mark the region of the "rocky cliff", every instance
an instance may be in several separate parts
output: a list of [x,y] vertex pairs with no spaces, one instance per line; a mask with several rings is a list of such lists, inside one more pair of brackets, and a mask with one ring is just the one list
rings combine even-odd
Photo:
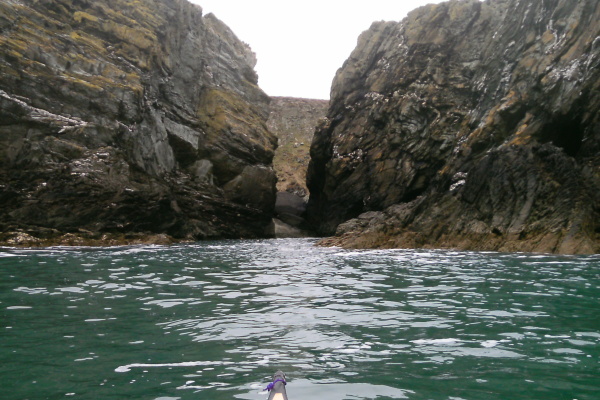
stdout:
[[310,218],[323,234],[338,234],[326,243],[354,247],[439,247],[465,249],[573,253],[596,253],[600,251],[600,5],[597,0],[555,0],[533,1],[507,0],[463,0],[426,6],[413,11],[402,22],[377,22],[359,38],[358,46],[335,77],[327,120],[314,135],[308,177]]
[[258,88],[254,53],[212,14],[204,16],[200,7],[183,0],[11,0],[0,2],[0,222],[1,242],[14,244],[61,243],[120,243],[141,240],[196,239],[218,237],[261,237],[271,219],[275,198],[275,176],[271,166],[277,139],[266,129],[270,99]]
[[275,153],[273,164],[278,179],[277,184],[278,191],[283,192],[287,191],[302,197],[308,197],[308,191],[306,185],[306,174],[310,157],[309,152],[315,129],[322,118],[326,116],[329,101],[325,100],[284,97],[272,97],[271,102],[271,111],[267,124],[270,131],[278,137],[278,147]]

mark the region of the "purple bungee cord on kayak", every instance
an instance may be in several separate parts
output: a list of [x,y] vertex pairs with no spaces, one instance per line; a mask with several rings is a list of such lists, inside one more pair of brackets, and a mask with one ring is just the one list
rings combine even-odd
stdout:
[[288,383],[283,379],[276,379],[267,386],[264,390],[267,391],[271,391],[274,387],[277,382],[283,382],[284,386],[285,385]]
[[273,375],[273,380],[265,389],[265,391],[269,391],[269,395],[268,400],[288,400],[287,394],[285,388],[287,383],[285,375],[282,371],[278,371]]

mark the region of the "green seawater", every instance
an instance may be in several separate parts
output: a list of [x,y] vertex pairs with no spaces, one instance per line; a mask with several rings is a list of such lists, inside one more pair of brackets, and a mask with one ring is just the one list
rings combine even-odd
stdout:
[[413,250],[357,251],[314,247],[311,239],[278,240],[209,242],[183,245],[98,248],[0,249],[0,399],[138,399],[161,400],[194,399],[267,399],[264,389],[277,369],[286,372],[289,400],[402,399],[600,399],[600,257]]

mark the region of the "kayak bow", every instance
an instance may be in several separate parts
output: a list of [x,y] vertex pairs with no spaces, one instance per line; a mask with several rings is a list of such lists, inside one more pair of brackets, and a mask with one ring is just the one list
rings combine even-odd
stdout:
[[270,392],[268,400],[288,400],[285,387],[286,383],[285,376],[282,371],[277,371],[273,377],[273,382],[268,385],[266,389]]

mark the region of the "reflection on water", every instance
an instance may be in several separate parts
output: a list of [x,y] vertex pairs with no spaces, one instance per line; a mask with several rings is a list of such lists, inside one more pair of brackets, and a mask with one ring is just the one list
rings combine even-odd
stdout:
[[600,258],[539,255],[409,250],[361,251],[315,248],[311,239],[212,242],[165,247],[159,246],[28,250],[0,249],[0,398],[175,399],[266,399],[264,389],[272,372],[280,368],[288,374],[290,399],[532,399],[600,399],[598,379],[600,331],[598,300],[600,293]]

